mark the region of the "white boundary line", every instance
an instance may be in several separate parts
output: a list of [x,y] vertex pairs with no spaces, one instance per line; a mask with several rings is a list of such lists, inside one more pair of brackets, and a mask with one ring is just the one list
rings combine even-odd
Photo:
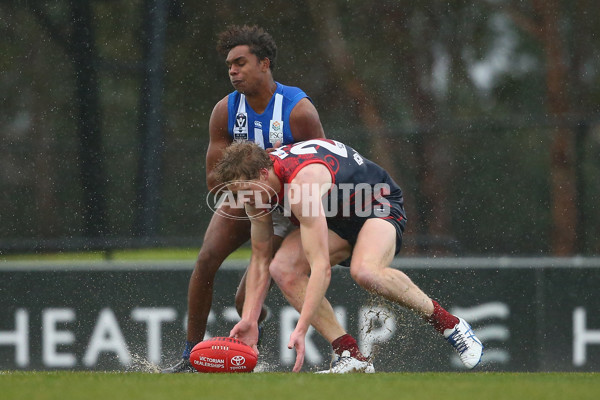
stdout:
[[[435,258],[419,257],[398,257],[393,260],[392,267],[399,269],[487,269],[530,268],[534,269],[545,268],[600,268],[600,257],[577,257],[462,257],[458,258],[448,257]],[[17,272],[42,271],[143,271],[174,270],[192,270],[195,260],[183,261],[103,261],[64,260],[60,261],[0,261],[0,272],[12,271]],[[226,260],[221,268],[231,270],[244,270],[247,266],[250,260]]]

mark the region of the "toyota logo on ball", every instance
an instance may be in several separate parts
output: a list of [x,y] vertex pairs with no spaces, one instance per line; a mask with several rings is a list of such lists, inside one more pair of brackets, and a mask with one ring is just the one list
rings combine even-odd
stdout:
[[231,358],[231,363],[236,366],[240,366],[244,364],[245,364],[245,357],[244,357],[240,355],[237,355]]

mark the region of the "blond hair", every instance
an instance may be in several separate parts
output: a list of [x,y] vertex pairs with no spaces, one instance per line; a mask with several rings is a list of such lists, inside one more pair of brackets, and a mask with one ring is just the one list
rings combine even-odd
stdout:
[[273,163],[267,152],[255,143],[247,141],[235,142],[226,148],[221,159],[215,166],[214,173],[218,181],[224,183],[236,180],[250,180],[257,179],[260,174],[260,170],[264,168],[269,169]]

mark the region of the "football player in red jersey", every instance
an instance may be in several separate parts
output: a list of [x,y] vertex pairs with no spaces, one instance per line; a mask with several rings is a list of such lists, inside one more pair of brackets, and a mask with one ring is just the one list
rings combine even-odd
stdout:
[[[206,156],[206,180],[209,190],[213,190],[219,183],[214,174],[214,166],[220,159],[224,149],[234,141],[247,141],[254,142],[267,149],[298,141],[325,137],[319,115],[311,100],[301,89],[283,85],[275,81],[272,73],[276,61],[277,47],[272,37],[261,28],[254,26],[232,26],[220,34],[217,49],[224,58],[230,80],[235,91],[227,95],[217,103],[212,112],[209,123],[210,140]],[[161,371],[165,373],[194,372],[189,360],[190,351],[196,344],[204,339],[208,317],[212,303],[213,286],[216,272],[227,257],[250,238],[250,224],[247,220],[223,217],[223,214],[234,215],[245,211],[229,209],[220,214],[214,213],[206,232],[188,285],[188,307],[187,336],[181,360],[177,364]],[[340,352],[349,349],[353,352],[358,352],[356,341],[339,329],[328,330],[332,336],[328,338],[335,351]],[[292,228],[287,218],[274,216],[273,250],[277,249],[285,236]],[[242,277],[236,297],[236,307],[241,315],[245,284]],[[266,310],[262,310],[260,320],[266,317]]]
[[[402,191],[385,170],[342,143],[326,139],[315,139],[281,147],[270,154],[252,143],[236,143],[225,150],[223,158],[214,169],[221,182],[231,182],[227,187],[240,199],[251,222],[252,259],[248,270],[245,302],[241,320],[229,334],[255,346],[258,333],[257,322],[272,276],[290,303],[301,313],[287,347],[296,349],[297,356],[293,371],[299,372],[304,361],[305,337],[310,324],[322,334],[331,326],[323,323],[331,318],[323,300],[331,278],[331,266],[349,259],[350,274],[360,286],[386,299],[418,313],[435,327],[457,351],[466,368],[474,368],[481,360],[483,346],[466,321],[449,313],[414,284],[405,273],[389,267],[393,258],[400,250],[406,220],[403,205]],[[298,222],[301,228],[288,235],[273,258],[271,214],[269,208],[279,202]],[[373,369],[350,354],[343,353],[326,373],[337,373]]]

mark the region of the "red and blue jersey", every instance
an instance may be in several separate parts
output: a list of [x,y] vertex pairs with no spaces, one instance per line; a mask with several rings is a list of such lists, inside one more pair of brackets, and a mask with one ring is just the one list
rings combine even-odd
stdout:
[[281,147],[270,153],[275,173],[279,178],[282,184],[282,191],[279,195],[279,203],[284,204],[285,185],[290,183],[302,168],[313,163],[318,163],[327,167],[331,174],[333,186],[325,200],[330,210],[335,209],[334,214],[326,214],[328,221],[339,219],[371,218],[394,219],[403,231],[406,221],[406,217],[403,205],[403,197],[401,189],[383,168],[362,156],[354,149],[338,141],[327,139],[313,139]]

